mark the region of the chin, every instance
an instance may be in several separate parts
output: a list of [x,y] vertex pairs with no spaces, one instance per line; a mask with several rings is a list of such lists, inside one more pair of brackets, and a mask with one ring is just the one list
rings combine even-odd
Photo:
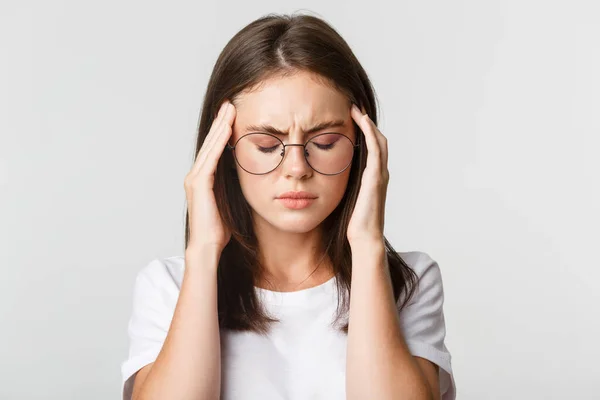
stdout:
[[325,218],[321,218],[313,213],[300,213],[296,212],[292,213],[284,211],[280,213],[272,213],[262,218],[280,231],[292,233],[306,233],[315,229],[323,222]]

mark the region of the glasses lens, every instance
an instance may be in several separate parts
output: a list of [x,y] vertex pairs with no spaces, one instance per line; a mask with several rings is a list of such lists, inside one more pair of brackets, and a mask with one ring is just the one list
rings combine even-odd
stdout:
[[259,133],[251,133],[238,140],[235,150],[235,155],[238,162],[243,169],[254,174],[264,174],[276,168],[281,161],[283,149],[282,142],[275,137],[267,134]]
[[319,135],[311,139],[306,146],[307,156],[307,160],[311,167],[322,174],[335,174],[341,172],[351,163],[354,151],[354,147],[352,141],[345,135],[334,133],[328,133]]
[[[352,160],[354,149],[353,143],[347,136],[336,133],[328,133],[315,136],[306,144],[306,158],[310,166],[319,173],[326,174],[335,174],[339,173],[348,167]],[[238,163],[246,171],[255,174],[265,174],[275,169],[281,163],[283,154],[283,143],[277,138],[271,135],[262,133],[251,133],[238,140],[235,150],[235,155]]]

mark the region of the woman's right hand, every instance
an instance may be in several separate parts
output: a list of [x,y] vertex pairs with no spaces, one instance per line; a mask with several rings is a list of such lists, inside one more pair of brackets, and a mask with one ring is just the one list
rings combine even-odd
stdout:
[[231,231],[224,225],[217,206],[213,189],[217,164],[232,133],[232,128],[236,113],[235,106],[226,99],[222,104],[217,115],[189,173],[185,176],[184,185],[188,208],[189,228],[190,232],[189,239],[186,249],[200,249],[215,247],[220,253],[231,239]]

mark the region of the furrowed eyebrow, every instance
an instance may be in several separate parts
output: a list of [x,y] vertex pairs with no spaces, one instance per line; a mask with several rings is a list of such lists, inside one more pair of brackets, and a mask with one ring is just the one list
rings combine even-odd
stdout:
[[[320,131],[326,129],[346,126],[344,120],[335,120],[333,121],[328,121],[320,123],[302,132],[305,134],[309,134]],[[288,131],[282,131],[278,129],[273,126],[266,124],[260,125],[250,125],[245,128],[245,132],[253,131],[270,133],[276,135],[288,135]]]

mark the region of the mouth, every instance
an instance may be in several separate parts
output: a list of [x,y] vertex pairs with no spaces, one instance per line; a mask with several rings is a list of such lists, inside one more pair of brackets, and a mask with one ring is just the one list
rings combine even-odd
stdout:
[[278,198],[277,200],[285,207],[291,209],[302,209],[310,206],[315,200],[314,198],[291,198],[287,197],[289,198]]
[[313,204],[317,196],[311,193],[307,192],[286,192],[276,198],[283,206],[289,209],[302,209],[308,207]]
[[314,194],[309,192],[301,191],[289,191],[291,192],[286,192],[278,196],[277,199],[315,199],[318,197]]

